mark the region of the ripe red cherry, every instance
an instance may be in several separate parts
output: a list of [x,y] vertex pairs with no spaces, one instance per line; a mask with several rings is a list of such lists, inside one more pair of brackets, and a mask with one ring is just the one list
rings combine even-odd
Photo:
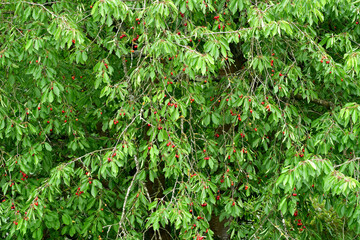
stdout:
[[245,186],[245,190],[249,189],[248,188],[248,186]]
[[292,196],[297,196],[297,194],[295,193],[293,193]]
[[42,107],[38,107],[38,110],[42,109],[40,108]]

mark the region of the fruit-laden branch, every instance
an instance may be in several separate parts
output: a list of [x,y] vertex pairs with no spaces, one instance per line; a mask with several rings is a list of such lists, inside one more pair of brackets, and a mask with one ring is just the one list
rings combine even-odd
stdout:
[[[336,105],[332,102],[320,99],[311,99],[310,101],[313,103],[324,106],[325,107],[329,109],[333,109],[335,106]],[[295,99],[300,100],[304,100],[300,94],[298,94],[294,96]]]

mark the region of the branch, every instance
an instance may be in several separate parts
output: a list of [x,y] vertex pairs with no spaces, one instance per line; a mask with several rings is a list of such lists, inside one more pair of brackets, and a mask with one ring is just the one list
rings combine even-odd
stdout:
[[[324,106],[325,107],[328,109],[334,109],[335,105],[333,102],[328,101],[320,99],[311,99],[310,101],[313,103]],[[298,94],[294,96],[295,99],[300,100],[304,100],[300,94]]]
[[128,186],[127,192],[125,197],[123,206],[122,213],[119,223],[119,228],[117,236],[118,237],[120,233],[119,234],[120,229],[126,230],[125,229],[122,225],[125,214],[125,210],[127,202],[130,192],[130,191],[137,176],[140,170],[138,164],[137,156],[135,155],[134,154],[134,158],[136,165],[137,170],[135,174],[134,175],[129,187]]
[[349,163],[352,162],[359,160],[360,160],[360,157],[356,157],[358,158],[354,158],[347,161],[338,165],[335,165],[334,168],[336,168]]

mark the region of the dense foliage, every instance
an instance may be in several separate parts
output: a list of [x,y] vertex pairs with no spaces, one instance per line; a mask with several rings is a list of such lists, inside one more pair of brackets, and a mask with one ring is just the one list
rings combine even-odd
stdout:
[[360,83],[359,79],[360,63],[360,1],[344,0],[172,0],[60,0],[0,0],[0,236],[9,239],[220,239],[357,239],[360,232],[359,179]]

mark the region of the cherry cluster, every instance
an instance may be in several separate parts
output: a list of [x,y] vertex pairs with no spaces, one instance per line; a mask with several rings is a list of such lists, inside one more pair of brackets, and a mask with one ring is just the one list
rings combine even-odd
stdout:
[[23,178],[22,176],[21,180],[23,181],[28,178],[28,175],[21,171],[19,172],[22,173]]
[[81,191],[80,192],[80,188],[78,188],[76,193],[75,194],[75,195],[79,196],[85,192]]

